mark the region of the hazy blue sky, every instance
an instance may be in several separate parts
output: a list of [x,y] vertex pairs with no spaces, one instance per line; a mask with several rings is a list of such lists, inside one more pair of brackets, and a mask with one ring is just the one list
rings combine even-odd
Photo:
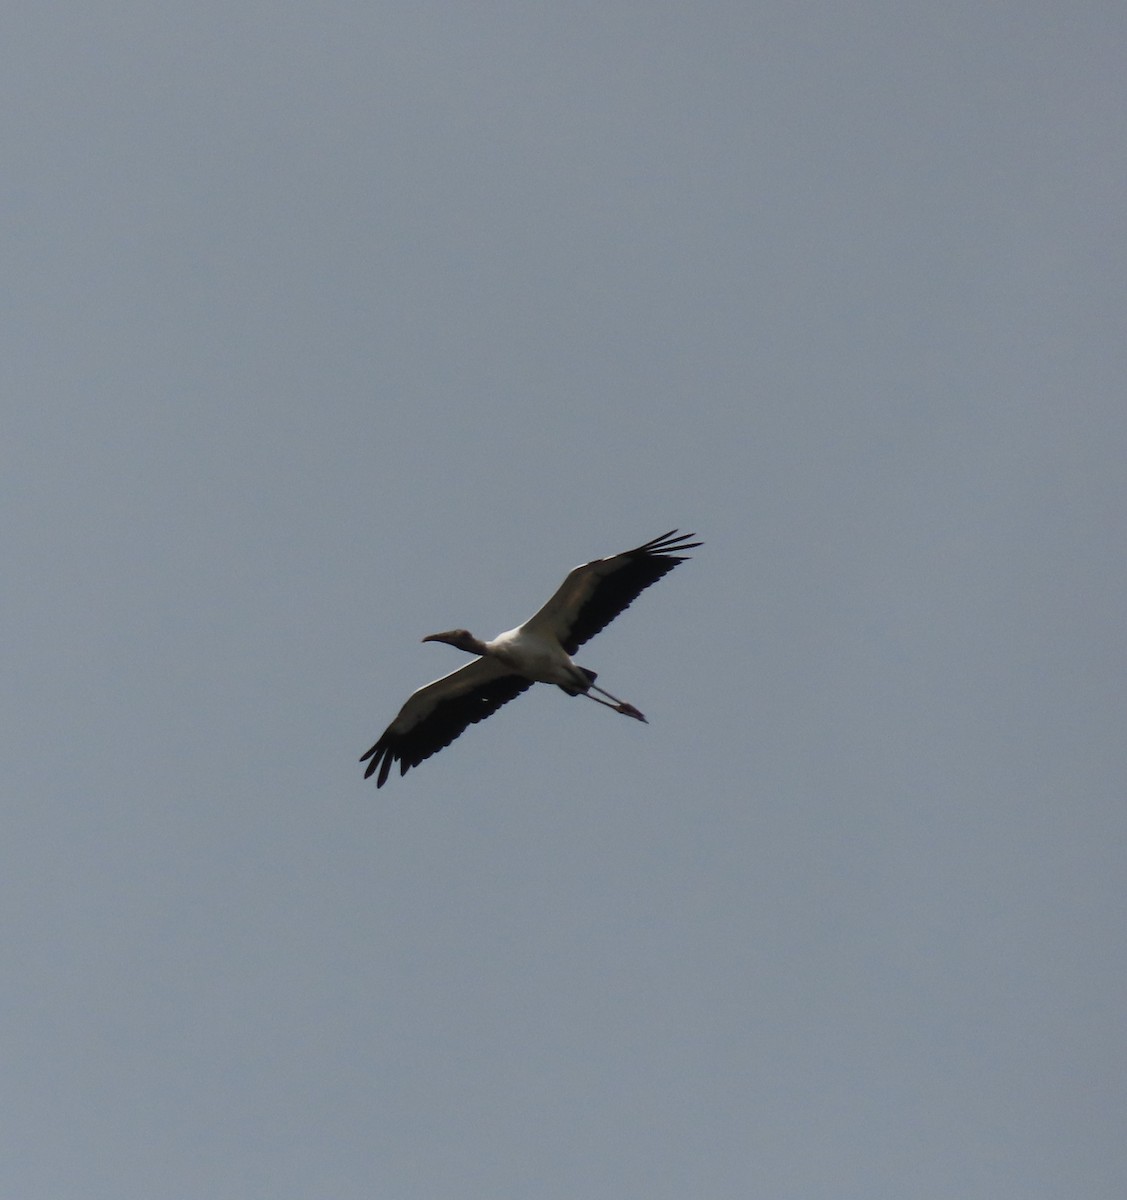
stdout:
[[[1127,148],[1127,8],[1120,2],[557,4],[65,0],[13,6],[0,21],[3,177],[3,750],[0,1193],[21,1200],[1120,1200],[1127,1188],[1127,634]],[[677,524],[707,544],[578,656],[651,719],[647,727],[539,687],[379,794],[356,763],[412,689],[463,661],[421,635],[461,624],[486,637],[529,616],[575,563],[630,547]]]

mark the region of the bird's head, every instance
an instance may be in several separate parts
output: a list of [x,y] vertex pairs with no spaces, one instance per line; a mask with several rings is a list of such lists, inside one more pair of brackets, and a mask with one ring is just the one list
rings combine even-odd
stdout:
[[428,635],[422,638],[422,642],[440,642],[445,643],[470,653],[481,654],[483,650],[482,645],[468,630],[461,629],[452,630]]

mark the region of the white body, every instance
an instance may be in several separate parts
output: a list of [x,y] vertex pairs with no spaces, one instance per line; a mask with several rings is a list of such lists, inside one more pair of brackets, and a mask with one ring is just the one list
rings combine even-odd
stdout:
[[530,680],[569,687],[576,686],[587,687],[587,676],[577,667],[556,638],[538,631],[531,622],[500,634],[488,644],[491,655],[515,672]]

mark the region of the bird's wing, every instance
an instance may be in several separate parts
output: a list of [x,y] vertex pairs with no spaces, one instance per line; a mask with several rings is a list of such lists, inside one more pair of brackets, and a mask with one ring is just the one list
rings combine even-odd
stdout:
[[394,760],[399,762],[401,775],[452,742],[471,724],[484,719],[531,686],[533,681],[512,673],[496,659],[484,656],[433,682],[414,692],[377,742],[359,761],[371,760],[365,772],[365,779],[378,770],[377,787],[384,785]]
[[696,547],[703,543],[687,541],[695,534],[680,535],[677,530],[672,530],[636,548],[611,557],[594,560],[573,569],[547,603],[522,628],[549,633],[559,640],[568,654],[573,654],[629,606],[642,591],[661,578],[685,558],[678,553]]

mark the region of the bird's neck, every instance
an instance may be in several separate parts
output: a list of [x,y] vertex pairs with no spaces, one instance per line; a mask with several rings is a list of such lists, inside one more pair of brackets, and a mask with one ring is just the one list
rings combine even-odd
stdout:
[[486,644],[471,634],[459,641],[458,648],[470,653],[480,656],[485,656],[489,654],[489,649]]

